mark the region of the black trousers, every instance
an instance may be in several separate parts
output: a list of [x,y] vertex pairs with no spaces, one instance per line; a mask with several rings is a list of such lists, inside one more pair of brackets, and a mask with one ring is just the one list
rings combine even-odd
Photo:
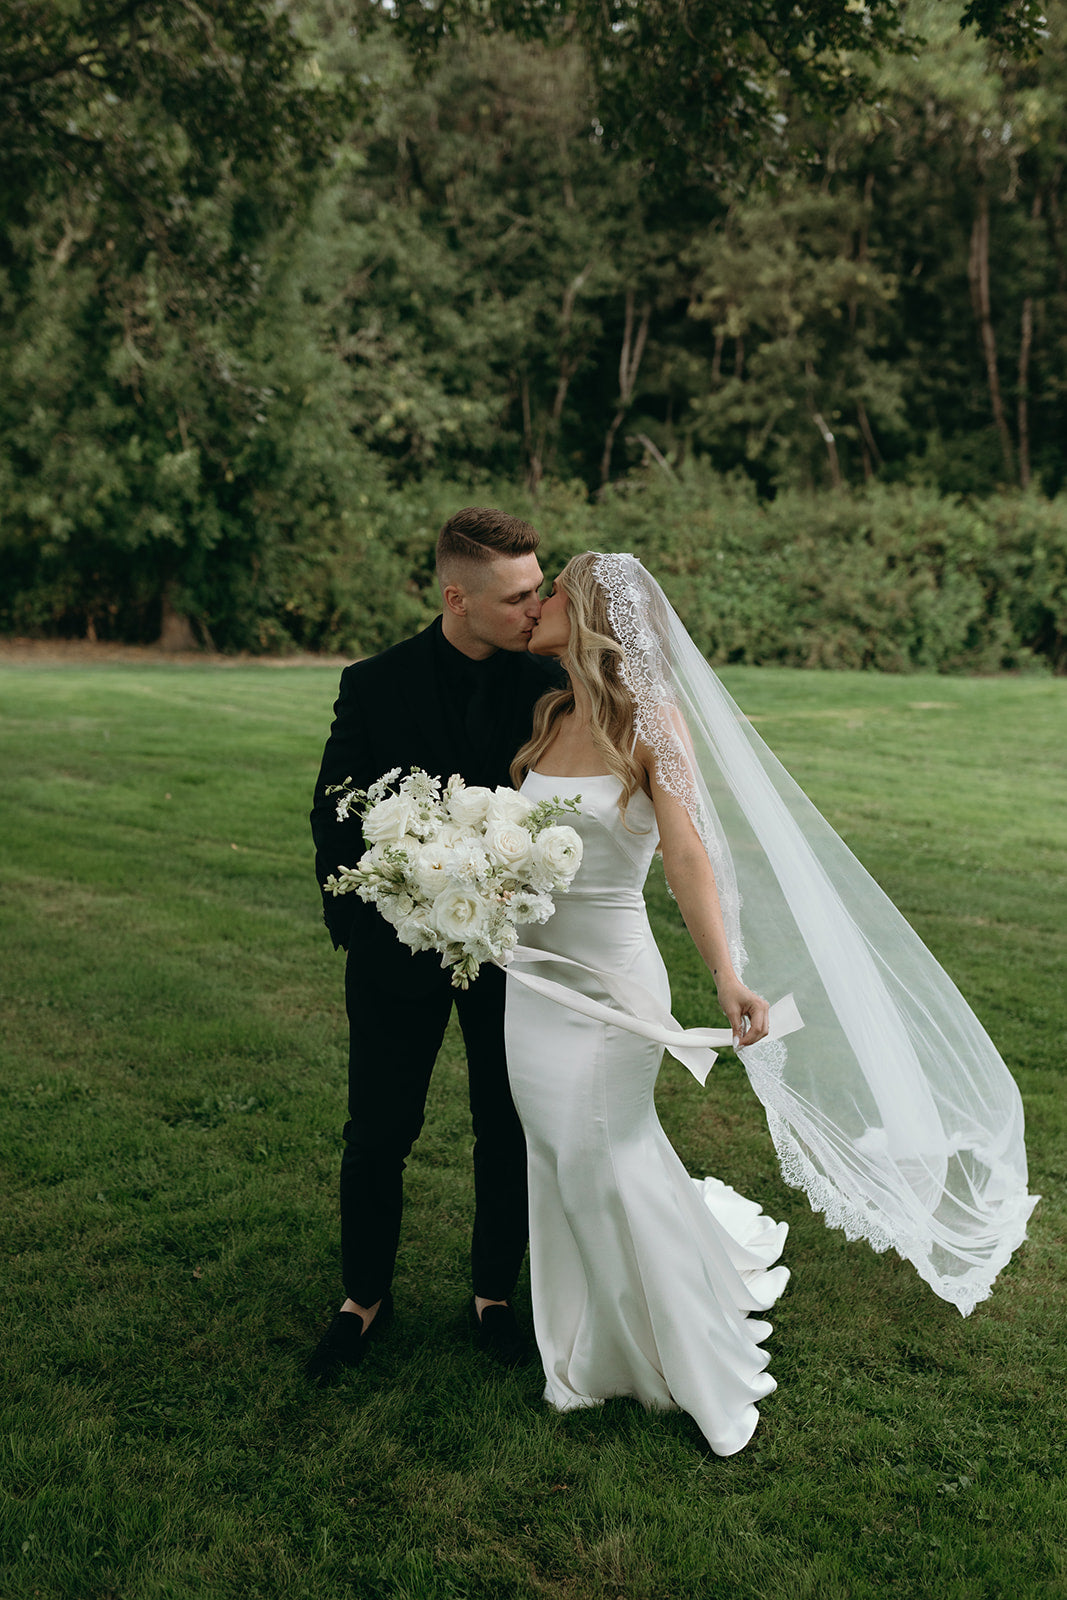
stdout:
[[474,1135],[475,1216],[471,1252],[473,1293],[488,1299],[508,1299],[514,1288],[529,1239],[525,1142],[508,1084],[504,1043],[504,974],[487,965],[467,991],[453,989],[445,972],[429,990],[391,992],[367,976],[358,957],[350,956],[346,968],[346,999],[350,1028],[349,1111],[340,1176],[340,1204],[343,1276],[346,1296],[365,1307],[375,1304],[390,1286],[398,1247],[402,1208],[402,1175],[406,1159],[421,1129],[431,1075],[452,1008],[455,1003],[467,1053],[470,1105]]

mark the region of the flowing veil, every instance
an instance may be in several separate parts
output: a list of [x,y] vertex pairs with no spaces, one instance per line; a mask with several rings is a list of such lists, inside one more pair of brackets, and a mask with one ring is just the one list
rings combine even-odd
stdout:
[[763,1104],[784,1177],[835,1227],[908,1259],[934,1291],[966,1315],[991,1292],[993,1280],[1022,1240],[1037,1197],[1028,1194],[1022,1103],[1013,1078],[966,1001],[920,939],[764,744],[698,651],[658,584],[632,555],[597,555],[593,572],[608,596],[611,626],[624,651],[624,675],[635,702],[638,737],[654,752],[659,782],[686,804],[712,861],[735,963],[749,985],[771,999],[792,990],[805,1025],[802,1031],[739,1051],[753,1088]]

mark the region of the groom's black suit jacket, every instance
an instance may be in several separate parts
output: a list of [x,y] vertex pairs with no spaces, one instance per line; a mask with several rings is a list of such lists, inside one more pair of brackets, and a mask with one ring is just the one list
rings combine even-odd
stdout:
[[[469,664],[443,639],[440,617],[422,633],[344,670],[316,789],[311,817],[319,885],[341,865],[354,866],[365,849],[358,818],[336,821],[336,796],[326,796],[325,789],[350,777],[357,788],[365,789],[389,769],[417,766],[445,781],[456,771],[471,785],[509,784],[509,763],[529,736],[534,704],[545,691],[563,681],[556,663],[520,653],[500,651],[486,662]],[[335,897],[323,891],[324,916],[335,945],[348,949],[368,983],[393,990],[429,987],[442,979],[439,956],[432,952],[410,953],[376,909],[353,893]]]

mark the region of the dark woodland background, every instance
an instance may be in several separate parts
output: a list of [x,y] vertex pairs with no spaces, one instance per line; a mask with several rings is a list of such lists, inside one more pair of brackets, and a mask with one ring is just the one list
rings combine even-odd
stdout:
[[585,546],[635,549],[658,574],[712,660],[977,671],[1067,667],[1067,232],[1063,214],[1067,124],[1067,4],[1031,5],[822,0],[802,8],[759,0],[404,0],[389,6],[340,0],[119,3],[9,4],[0,20],[0,631],[258,651],[376,649],[417,625],[433,610],[432,534],[460,503],[501,503],[539,522],[549,566]]

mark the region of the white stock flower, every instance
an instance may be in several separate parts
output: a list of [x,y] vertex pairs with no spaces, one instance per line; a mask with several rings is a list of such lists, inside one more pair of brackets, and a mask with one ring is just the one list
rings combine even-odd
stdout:
[[517,871],[530,861],[533,841],[528,830],[519,823],[505,820],[487,822],[484,835],[484,849],[490,860],[496,864],[512,871]]
[[480,824],[485,818],[493,797],[492,791],[486,787],[478,786],[463,786],[451,790],[447,798],[447,813],[450,819],[465,829]]
[[417,803],[409,794],[399,793],[379,801],[363,818],[363,833],[366,841],[373,845],[379,843],[399,843],[408,834],[415,834],[419,828],[419,808]]
[[432,907],[433,922],[444,941],[461,943],[479,937],[484,928],[486,920],[486,908],[482,897],[472,889],[459,885],[452,885],[437,896]]
[[489,823],[504,822],[524,824],[534,810],[533,803],[514,789],[503,786],[497,786],[487,810],[486,819]]
[[580,835],[571,827],[564,825],[553,825],[541,830],[533,844],[533,856],[537,877],[546,877],[556,885],[570,883],[581,864],[583,847]]
[[[401,770],[398,766],[391,769],[370,785],[367,791],[367,799],[372,805],[379,801],[399,775]],[[350,778],[345,781],[350,782]]]

